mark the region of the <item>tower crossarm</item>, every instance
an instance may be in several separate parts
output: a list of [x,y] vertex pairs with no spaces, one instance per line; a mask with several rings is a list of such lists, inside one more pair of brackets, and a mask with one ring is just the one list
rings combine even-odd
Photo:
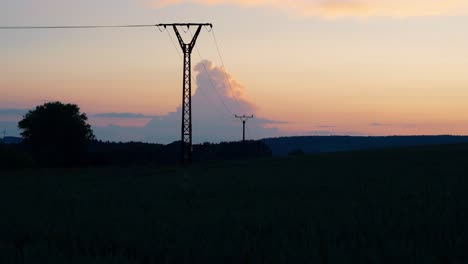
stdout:
[[[210,24],[164,24],[166,28],[168,25],[172,26],[181,47],[184,52],[189,52],[190,54],[195,46],[196,42],[196,41],[200,33],[203,26],[213,26]],[[190,27],[190,25],[195,26],[197,26],[197,29],[190,42],[191,43],[185,43],[182,37],[177,28],[179,26],[185,26]]]
[[248,116],[244,114],[244,115],[241,116],[235,115],[235,117],[243,121],[248,121],[246,120],[250,119],[254,118],[254,115],[252,115]]
[[165,27],[165,28],[169,26],[188,26],[186,27],[195,26],[207,26],[212,27],[214,26],[210,23],[160,23],[162,24],[158,24],[155,26],[161,27]]

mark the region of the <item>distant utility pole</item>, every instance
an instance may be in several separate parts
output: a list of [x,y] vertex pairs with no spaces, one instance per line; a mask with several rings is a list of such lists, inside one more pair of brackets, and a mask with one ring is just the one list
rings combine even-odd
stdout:
[[246,121],[249,119],[255,118],[254,117],[253,115],[249,116],[244,115],[242,116],[235,115],[235,117],[241,120],[243,124],[243,143],[245,143],[245,129]]
[[[158,24],[157,27],[173,27],[175,33],[184,54],[183,69],[183,82],[182,105],[182,117],[181,140],[181,160],[182,164],[186,163],[190,164],[192,161],[192,122],[191,99],[191,54],[201,30],[205,26],[214,27],[209,23],[174,23],[172,24]],[[177,27],[187,27],[189,30],[191,26],[198,27],[190,43],[185,43],[179,32]]]
[[3,143],[5,143],[6,133],[6,129],[4,129],[3,132],[3,138],[2,139]]

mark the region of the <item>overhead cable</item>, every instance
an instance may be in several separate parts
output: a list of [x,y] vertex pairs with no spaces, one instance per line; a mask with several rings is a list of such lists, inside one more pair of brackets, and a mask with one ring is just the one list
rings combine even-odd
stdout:
[[151,27],[155,27],[158,25],[152,24],[135,24],[131,25],[90,25],[68,26],[4,26],[0,27],[0,29],[11,30],[18,30],[37,29],[83,29],[104,28],[132,28]]

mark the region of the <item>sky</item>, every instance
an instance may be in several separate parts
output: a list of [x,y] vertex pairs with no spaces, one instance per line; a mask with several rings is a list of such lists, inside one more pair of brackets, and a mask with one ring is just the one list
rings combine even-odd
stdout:
[[[468,125],[468,0],[300,0],[289,2],[274,0],[80,0],[0,0],[0,26],[109,25],[170,23],[179,22],[208,22],[214,25],[213,31],[202,30],[192,57],[193,77],[193,133],[195,143],[239,140],[242,136],[242,123],[233,115],[252,114],[256,117],[247,123],[247,137],[254,139],[269,137],[308,135],[426,135],[441,134],[468,135]],[[124,29],[48,30],[0,30],[0,130],[6,129],[8,135],[18,135],[16,124],[27,111],[45,102],[54,101],[78,104],[87,115],[98,138],[103,140],[169,143],[180,138],[182,82],[182,60],[173,30],[160,32],[157,27]],[[192,37],[193,29],[180,31],[186,42]]]

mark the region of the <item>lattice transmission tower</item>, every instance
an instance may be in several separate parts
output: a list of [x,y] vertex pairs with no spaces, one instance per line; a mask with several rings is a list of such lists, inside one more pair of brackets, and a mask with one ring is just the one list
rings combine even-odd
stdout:
[[[202,27],[206,26],[213,27],[211,23],[174,23],[170,24],[159,24],[157,25],[165,28],[172,27],[176,35],[184,55],[183,64],[183,80],[182,103],[182,115],[181,138],[181,164],[190,164],[192,161],[192,115],[191,92],[192,94],[191,85],[192,76],[191,73],[191,54],[194,48]],[[191,26],[198,27],[192,39],[189,43],[185,43],[177,27],[187,27],[189,30]]]

